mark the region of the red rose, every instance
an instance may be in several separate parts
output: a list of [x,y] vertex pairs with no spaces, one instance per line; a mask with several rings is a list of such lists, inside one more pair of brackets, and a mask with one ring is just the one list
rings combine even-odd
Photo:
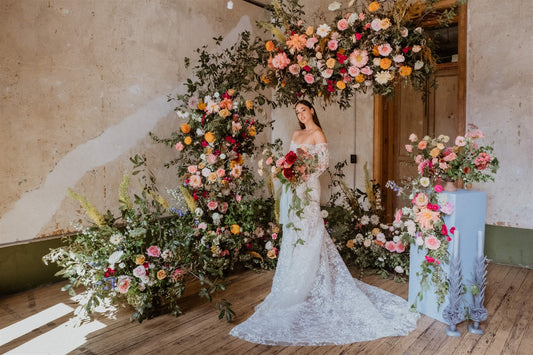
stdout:
[[288,165],[292,166],[297,159],[297,156],[295,152],[293,151],[289,151],[285,157],[285,160]]
[[455,227],[451,227],[453,228],[450,228],[449,232],[452,234],[454,234],[456,228]]
[[441,234],[445,236],[448,235],[448,230],[445,224],[443,224],[441,228]]
[[204,141],[201,142],[202,147],[207,147],[208,146],[208,142],[204,140]]
[[307,65],[305,65],[302,69],[305,71],[310,72],[311,70],[311,68]]
[[291,168],[286,168],[283,170],[283,174],[285,177],[286,178],[290,180],[293,176],[293,172]]
[[346,69],[345,68],[341,68],[340,71],[341,74],[345,74],[346,73]]
[[402,51],[405,55],[406,54],[411,50],[411,47],[409,46],[405,47],[402,49]]

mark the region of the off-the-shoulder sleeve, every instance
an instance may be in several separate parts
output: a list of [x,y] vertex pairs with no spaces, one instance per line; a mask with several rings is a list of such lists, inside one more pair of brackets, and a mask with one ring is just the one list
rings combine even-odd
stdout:
[[315,146],[315,150],[314,154],[316,154],[318,158],[318,163],[317,170],[315,174],[319,175],[323,173],[327,168],[329,163],[329,155],[328,144],[326,143],[320,143]]

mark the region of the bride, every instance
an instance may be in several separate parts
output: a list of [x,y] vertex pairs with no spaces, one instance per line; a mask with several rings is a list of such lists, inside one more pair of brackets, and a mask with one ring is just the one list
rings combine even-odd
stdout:
[[404,335],[415,329],[418,315],[410,312],[406,301],[400,297],[364,283],[352,277],[325,229],[320,210],[320,185],[318,177],[327,167],[329,158],[326,138],[322,130],[313,106],[303,99],[294,108],[301,128],[293,133],[290,150],[305,146],[311,154],[318,155],[319,166],[306,182],[298,185],[295,192],[301,199],[306,198],[309,202],[300,218],[289,208],[291,191],[282,194],[280,223],[284,223],[282,243],[271,292],[262,303],[256,306],[254,315],[231,330],[230,334],[254,343],[273,345],[308,345],[345,344],[376,339],[382,337]]

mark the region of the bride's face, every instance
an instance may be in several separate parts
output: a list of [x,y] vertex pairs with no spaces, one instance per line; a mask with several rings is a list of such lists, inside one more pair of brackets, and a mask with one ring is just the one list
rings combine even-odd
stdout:
[[295,109],[295,112],[299,121],[303,124],[307,126],[309,123],[313,122],[313,118],[314,110],[310,108],[303,104],[298,104]]

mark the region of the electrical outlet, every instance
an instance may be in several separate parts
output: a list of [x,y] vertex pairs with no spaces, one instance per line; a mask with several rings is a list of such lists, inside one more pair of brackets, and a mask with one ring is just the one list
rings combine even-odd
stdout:
[[355,154],[351,154],[350,157],[350,163],[355,164],[357,163],[357,156]]

